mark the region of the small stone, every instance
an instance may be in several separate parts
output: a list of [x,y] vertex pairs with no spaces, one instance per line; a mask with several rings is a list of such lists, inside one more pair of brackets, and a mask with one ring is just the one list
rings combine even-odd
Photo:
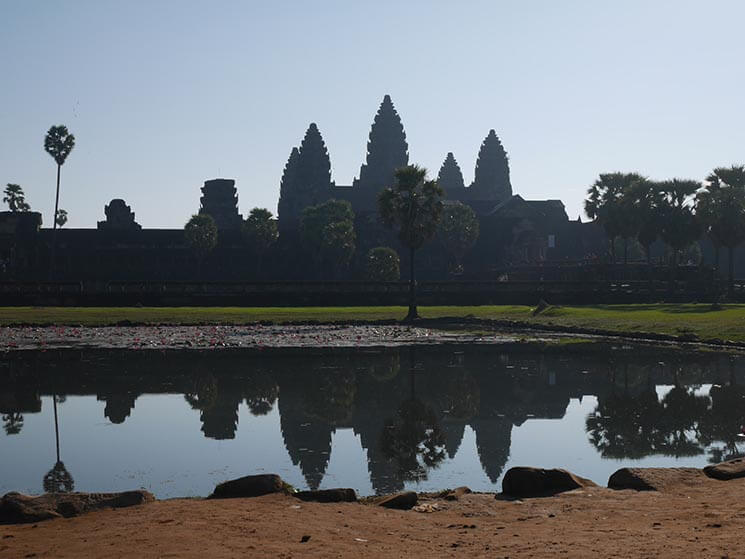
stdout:
[[403,510],[408,510],[416,506],[418,499],[416,492],[402,492],[385,497],[376,503],[380,506],[388,508]]
[[311,536],[309,535],[303,535],[301,538],[300,543],[304,543],[308,542],[311,538]]

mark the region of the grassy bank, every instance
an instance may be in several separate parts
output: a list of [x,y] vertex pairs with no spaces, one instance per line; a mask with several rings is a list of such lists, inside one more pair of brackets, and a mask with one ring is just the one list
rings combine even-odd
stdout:
[[[420,314],[425,318],[454,318],[471,317],[484,319],[512,321],[527,325],[549,325],[576,328],[596,329],[624,333],[652,333],[695,337],[701,339],[719,339],[745,342],[745,305],[725,305],[719,310],[714,310],[707,304],[658,304],[654,305],[608,305],[573,307],[551,307],[534,317],[531,308],[524,306],[458,306],[420,307]],[[405,307],[319,307],[285,308],[281,307],[251,308],[224,307],[130,308],[0,307],[0,325],[38,325],[45,324],[94,326],[115,324],[122,321],[150,324],[247,324],[259,322],[297,322],[372,321],[401,319],[406,313]]]

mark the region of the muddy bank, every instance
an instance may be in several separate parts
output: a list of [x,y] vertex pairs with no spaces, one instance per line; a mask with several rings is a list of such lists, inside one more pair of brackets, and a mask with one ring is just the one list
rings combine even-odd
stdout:
[[458,555],[473,557],[739,557],[745,553],[745,504],[745,480],[720,481],[707,479],[691,484],[673,484],[660,491],[613,490],[599,487],[579,489],[547,498],[512,500],[495,499],[494,494],[461,494],[456,501],[433,495],[420,497],[420,506],[410,511],[392,510],[369,504],[301,502],[291,496],[275,494],[249,499],[206,500],[198,499],[173,499],[124,509],[100,511],[76,518],[58,519],[36,524],[0,526],[0,557],[197,557],[448,557]]

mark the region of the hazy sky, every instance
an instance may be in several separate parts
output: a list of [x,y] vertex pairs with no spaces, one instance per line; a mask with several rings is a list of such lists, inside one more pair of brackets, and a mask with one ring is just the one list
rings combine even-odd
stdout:
[[280,176],[292,146],[298,145],[309,123],[317,122],[329,150],[335,183],[350,185],[364,159],[369,128],[383,95],[389,92],[404,123],[412,161],[424,165],[435,176],[447,152],[452,151],[470,183],[478,147],[490,128],[495,128],[510,156],[513,190],[528,199],[561,198],[572,218],[579,216],[585,191],[601,171],[638,171],[658,179],[676,176],[703,179],[713,167],[745,161],[745,1],[627,0],[619,2],[593,0],[375,1],[216,1],[0,0],[0,184],[20,182],[33,209],[43,212],[45,226],[52,223],[55,163],[43,150],[43,137],[51,124],[67,124],[78,142],[62,171],[61,207],[70,213],[69,227],[94,227],[111,198],[125,198],[145,227],[181,227],[198,209],[201,183],[215,177],[236,178],[242,214],[259,205],[276,212]]

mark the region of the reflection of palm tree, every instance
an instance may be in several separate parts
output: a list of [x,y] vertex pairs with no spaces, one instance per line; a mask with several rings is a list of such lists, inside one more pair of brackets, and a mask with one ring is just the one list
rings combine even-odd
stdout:
[[738,440],[737,435],[745,421],[745,410],[742,406],[745,402],[745,387],[736,384],[736,380],[733,363],[730,362],[730,381],[728,385],[713,385],[710,391],[711,406],[699,425],[700,431],[700,438],[703,444],[708,446],[717,441],[722,441],[725,446],[711,448],[709,461],[715,463],[736,458],[742,456],[735,445]]
[[387,420],[381,437],[381,446],[383,451],[387,456],[396,460],[401,477],[408,481],[419,481],[427,479],[427,470],[436,467],[445,457],[445,438],[434,412],[419,400],[409,399],[401,404],[395,418]]
[[59,493],[70,492],[74,490],[74,481],[71,475],[66,469],[60,458],[59,427],[57,404],[57,395],[53,394],[53,402],[56,445],[56,462],[52,469],[43,477],[43,487],[45,492],[52,493]]
[[278,388],[276,382],[270,375],[263,371],[258,371],[251,374],[246,386],[246,403],[250,411],[254,416],[265,415],[271,411],[278,396]]
[[7,435],[12,435],[19,434],[23,426],[24,418],[22,414],[17,412],[13,412],[6,414],[2,415],[3,427]]
[[446,455],[444,434],[434,411],[416,397],[415,374],[415,358],[413,348],[410,355],[410,397],[400,405],[394,418],[386,420],[380,440],[381,448],[384,454],[396,461],[399,473],[402,479],[408,481],[419,481],[427,479],[427,470],[438,466]]
[[703,447],[698,441],[698,427],[708,408],[708,397],[694,394],[689,388],[681,386],[676,384],[670,392],[663,398],[662,405],[664,409],[661,428],[665,435],[665,441],[663,451],[666,455],[671,455],[676,457],[695,456],[704,453]]
[[586,418],[586,427],[590,441],[601,453],[604,458],[640,458],[657,452],[663,440],[658,424],[662,411],[654,386],[649,384],[641,394],[633,395],[628,392],[618,393],[614,391],[606,397],[599,398],[597,408]]
[[43,478],[43,487],[45,492],[50,493],[63,493],[72,492],[74,489],[74,481],[70,473],[67,471],[63,462],[57,461],[54,466]]

